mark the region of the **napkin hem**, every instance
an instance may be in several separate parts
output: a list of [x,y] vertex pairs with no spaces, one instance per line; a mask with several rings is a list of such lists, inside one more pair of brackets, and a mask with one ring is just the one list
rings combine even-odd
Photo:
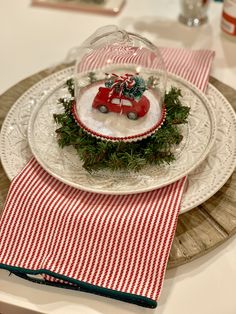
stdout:
[[[143,307],[150,308],[156,308],[158,303],[154,300],[147,297],[142,296],[124,292],[102,287],[91,284],[72,278],[59,274],[58,274],[46,269],[41,269],[33,270],[15,266],[11,266],[6,264],[0,264],[0,269],[4,269],[9,271],[15,275],[24,279],[41,284],[53,286],[60,288],[64,288],[72,290],[77,290],[102,296],[107,297],[126,302],[135,304]],[[69,282],[69,284],[58,282],[49,281],[37,278],[28,277],[28,275],[37,275],[39,274],[46,274],[54,277],[61,280]]]

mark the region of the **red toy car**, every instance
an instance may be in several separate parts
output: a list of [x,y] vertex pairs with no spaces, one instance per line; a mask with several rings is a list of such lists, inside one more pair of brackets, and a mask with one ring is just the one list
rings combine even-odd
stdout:
[[125,96],[114,93],[110,96],[111,89],[104,87],[100,87],[98,92],[93,101],[92,107],[98,110],[103,113],[108,113],[109,111],[124,114],[126,114],[129,119],[134,120],[139,119],[137,118],[142,117],[148,112],[150,105],[149,100],[143,95],[139,101],[136,101],[133,99],[125,97]]

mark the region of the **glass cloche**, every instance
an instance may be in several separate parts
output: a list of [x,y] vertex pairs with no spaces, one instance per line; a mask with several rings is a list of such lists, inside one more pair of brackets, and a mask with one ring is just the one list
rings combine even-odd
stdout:
[[81,127],[90,134],[101,139],[115,141],[136,141],[149,136],[157,130],[162,124],[165,118],[165,111],[164,100],[166,85],[166,70],[162,57],[158,48],[145,38],[121,29],[116,26],[107,26],[97,30],[91,37],[89,37],[79,49],[75,69],[75,100],[73,108],[73,113],[77,123]]

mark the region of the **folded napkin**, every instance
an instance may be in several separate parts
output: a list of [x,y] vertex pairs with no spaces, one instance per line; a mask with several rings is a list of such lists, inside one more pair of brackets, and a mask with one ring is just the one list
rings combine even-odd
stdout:
[[[28,279],[39,281],[28,276],[41,274],[43,282],[50,284],[89,292],[118,299],[143,306],[152,308],[156,307],[160,293],[170,250],[176,227],[183,192],[186,179],[185,177],[166,187],[149,192],[132,195],[106,195],[91,193],[75,189],[60,182],[51,176],[32,158],[22,171],[13,180],[9,190],[1,220],[0,245],[0,267]],[[187,79],[203,91],[206,90],[210,68],[214,53],[206,50],[192,51],[181,49],[162,48],[161,50],[168,71],[178,74]]]

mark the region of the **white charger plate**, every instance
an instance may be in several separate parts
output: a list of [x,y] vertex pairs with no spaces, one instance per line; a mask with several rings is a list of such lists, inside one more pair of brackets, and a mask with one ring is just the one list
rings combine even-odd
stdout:
[[[208,157],[193,172],[188,175],[189,185],[187,190],[184,194],[181,211],[182,213],[198,205],[203,202],[211,196],[223,185],[234,170],[236,157],[236,145],[235,141],[236,123],[235,113],[226,99],[211,85],[209,85],[207,95],[213,106],[218,118],[218,128],[215,142]],[[69,77],[72,73],[72,68],[67,69],[56,73],[37,83],[18,99],[9,112],[4,122],[1,133],[1,157],[3,166],[9,178],[12,179],[28,161],[32,157],[27,138],[27,130],[33,107],[37,107],[39,103],[45,102],[44,95],[55,94],[51,87],[61,81]],[[94,179],[86,173],[92,185]],[[65,155],[70,158],[70,150]],[[185,95],[185,99],[188,99],[188,95]],[[105,181],[105,187],[109,180]],[[145,177],[143,181],[145,184]]]

